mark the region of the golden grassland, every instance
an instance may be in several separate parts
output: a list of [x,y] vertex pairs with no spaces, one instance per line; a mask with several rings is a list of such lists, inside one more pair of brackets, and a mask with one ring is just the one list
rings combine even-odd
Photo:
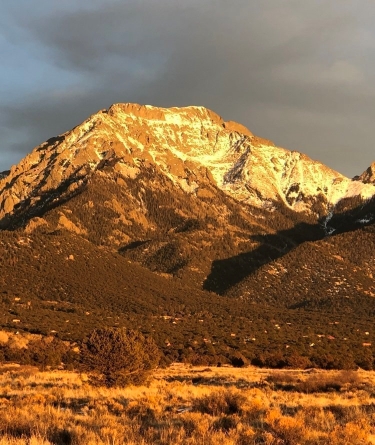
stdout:
[[0,375],[0,445],[11,444],[48,445],[52,444],[113,445],[125,444],[142,445],[154,444],[221,445],[265,444],[269,445],[322,444],[344,445],[375,444],[375,373],[360,371],[276,371],[252,368],[202,368],[174,365],[169,368],[157,370],[147,386],[119,388],[90,387],[86,376],[75,372],[61,371],[40,372],[33,367],[2,367]]

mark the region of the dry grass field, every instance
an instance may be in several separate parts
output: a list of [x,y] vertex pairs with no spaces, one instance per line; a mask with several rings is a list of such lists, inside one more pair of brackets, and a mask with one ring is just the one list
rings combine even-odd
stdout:
[[2,367],[0,377],[0,445],[11,444],[47,445],[52,444],[109,445],[132,444],[243,445],[259,444],[278,445],[311,444],[354,445],[375,443],[375,373],[358,371],[276,371],[252,368],[196,368],[180,365],[157,371],[148,386],[112,389],[90,386],[85,376],[74,372],[60,371],[41,372],[31,367]]

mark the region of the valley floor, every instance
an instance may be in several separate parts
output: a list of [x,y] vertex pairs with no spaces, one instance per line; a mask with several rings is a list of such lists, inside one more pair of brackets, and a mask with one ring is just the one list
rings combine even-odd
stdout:
[[66,371],[40,372],[34,367],[3,366],[0,370],[0,445],[10,444],[47,445],[51,444],[114,445],[126,444],[143,445],[153,444],[228,445],[266,444],[271,445],[324,444],[375,444],[375,372],[353,371],[320,371],[270,370],[251,368],[200,368],[174,364],[171,368],[157,370],[148,386],[109,389],[90,386],[85,375]]

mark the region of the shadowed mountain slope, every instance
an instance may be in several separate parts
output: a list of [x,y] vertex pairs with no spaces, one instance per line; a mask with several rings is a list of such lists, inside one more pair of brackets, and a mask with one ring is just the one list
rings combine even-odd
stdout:
[[[373,256],[375,245],[375,226],[371,225],[367,227],[329,237],[313,242],[306,242],[297,246],[282,256],[260,267],[253,270],[228,291],[227,296],[244,298],[250,301],[260,301],[292,308],[316,309],[325,312],[336,311],[375,316],[373,303],[375,295],[375,288],[373,278],[375,271]],[[212,268],[225,268],[225,263]],[[229,258],[228,263],[235,260]]]

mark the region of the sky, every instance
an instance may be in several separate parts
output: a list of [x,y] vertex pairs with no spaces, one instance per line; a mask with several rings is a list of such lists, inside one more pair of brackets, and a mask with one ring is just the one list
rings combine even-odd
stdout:
[[257,135],[274,141],[276,145],[302,152],[350,177],[363,172],[375,159],[374,143],[375,89],[375,1],[331,0],[124,0],[93,0],[89,2],[36,0],[3,1],[0,19],[0,171],[8,169],[39,144],[74,127],[99,110],[119,102],[133,102],[164,107],[198,105],[210,108],[225,119],[240,122]]

